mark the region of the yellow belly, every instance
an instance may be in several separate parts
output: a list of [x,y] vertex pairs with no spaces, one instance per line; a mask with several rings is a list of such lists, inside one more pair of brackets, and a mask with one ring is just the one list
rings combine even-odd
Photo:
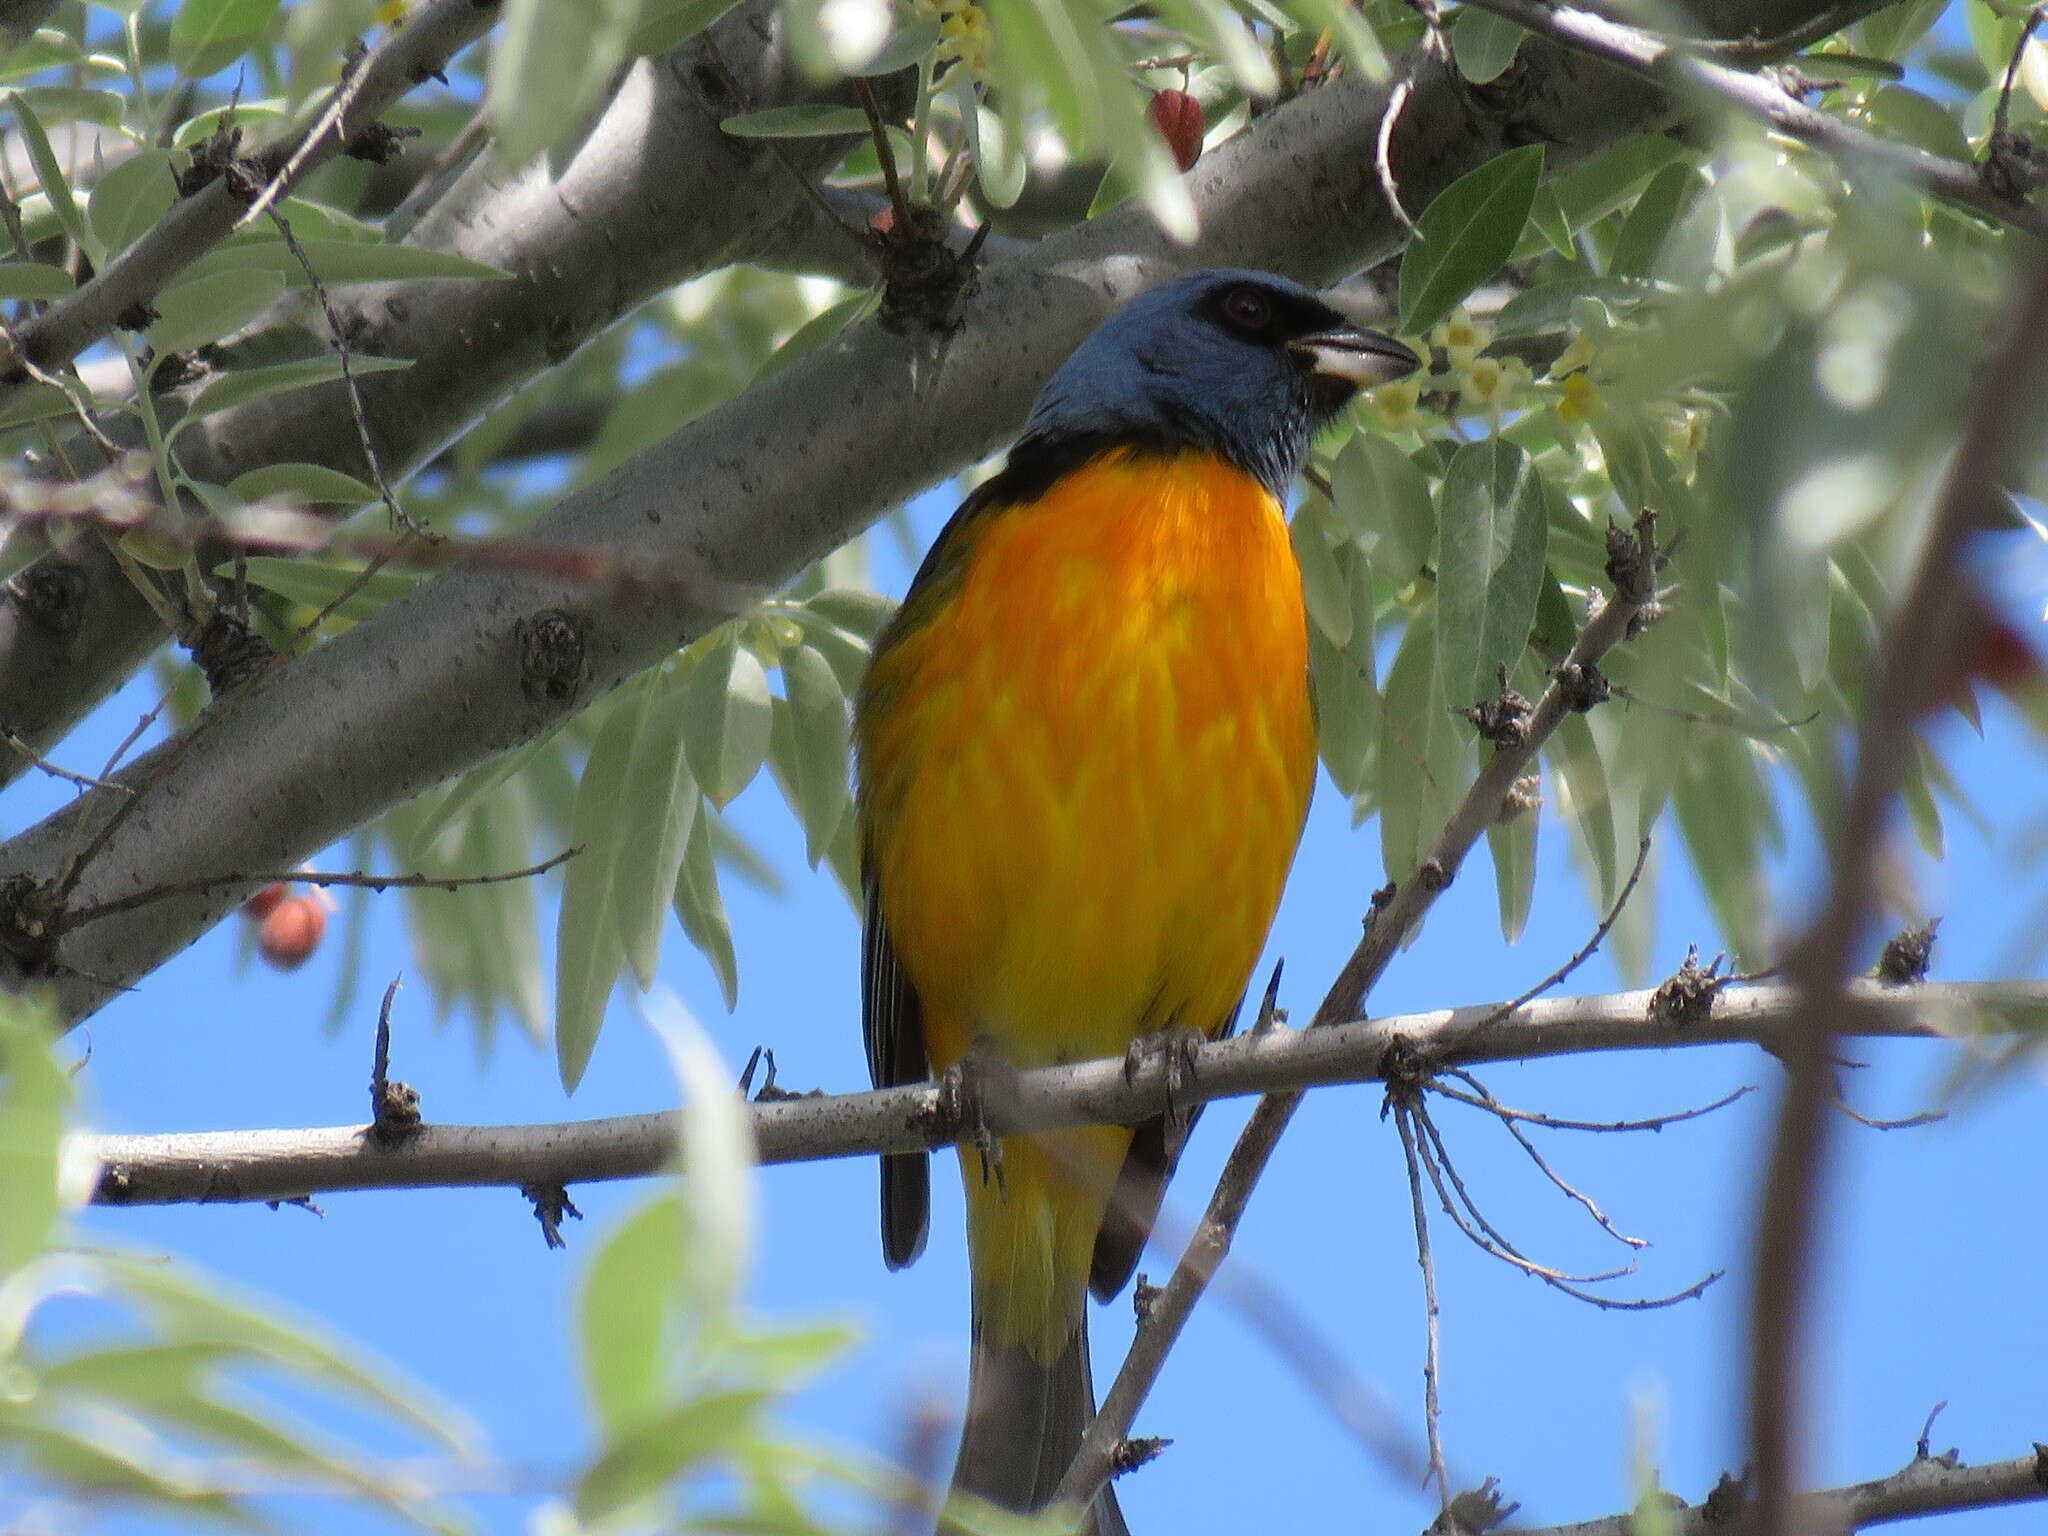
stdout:
[[[1134,1037],[1175,1023],[1213,1033],[1229,1019],[1262,948],[1305,817],[1315,757],[1300,582],[1278,503],[1255,482],[1205,454],[1165,457],[1116,452],[1064,477],[1036,502],[986,517],[945,600],[920,612],[878,651],[861,724],[863,833],[895,954],[921,1001],[931,1064],[942,1071],[978,1040],[1019,1067],[1120,1054]],[[1074,1312],[1103,1203],[1099,1191],[1001,1211],[975,1201],[977,1284],[991,1284],[990,1260],[1054,1313]],[[1081,1157],[1113,1174],[1129,1133],[1110,1131],[1041,1139],[1022,1161]],[[1019,1335],[1063,1339],[1059,1316],[1016,1317]]]

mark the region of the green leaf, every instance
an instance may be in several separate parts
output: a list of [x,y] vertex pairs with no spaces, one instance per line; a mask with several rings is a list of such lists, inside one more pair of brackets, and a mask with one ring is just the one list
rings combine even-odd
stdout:
[[739,0],[648,0],[641,8],[639,20],[628,45],[629,53],[640,56],[665,54],[692,38],[722,18]]
[[1752,748],[1730,732],[1691,732],[1672,800],[1693,864],[1729,949],[1745,967],[1763,961],[1768,899],[1762,881],[1763,845],[1770,816]]
[[97,266],[103,263],[105,255],[76,202],[42,124],[29,99],[20,90],[10,93],[9,103],[39,180],[40,188],[49,200],[51,209],[65,233],[81,247]]
[[1503,942],[1514,944],[1522,933],[1533,904],[1541,812],[1532,808],[1487,827],[1487,840],[1496,878],[1497,899]]
[[1414,872],[1425,849],[1436,837],[1462,789],[1464,753],[1452,730],[1457,724],[1441,705],[1436,675],[1436,620],[1423,614],[1411,622],[1388,673],[1383,702],[1379,757],[1379,819],[1384,867],[1389,880],[1406,881]]
[[1355,797],[1367,789],[1376,746],[1380,709],[1376,693],[1371,578],[1365,559],[1355,546],[1344,546],[1335,552],[1349,591],[1353,628],[1349,644],[1341,648],[1331,642],[1319,627],[1310,626],[1310,673],[1317,709],[1319,751],[1333,781],[1347,797]]
[[290,116],[284,97],[223,104],[198,113],[179,124],[171,142],[174,149],[189,149],[211,138],[224,121],[231,117],[234,126],[245,128],[252,123],[284,121]]
[[685,1232],[680,1197],[672,1191],[650,1200],[628,1216],[599,1247],[585,1274],[576,1307],[585,1388],[608,1440],[652,1421],[663,1407],[672,1368],[679,1355],[673,1325],[684,1274]]
[[83,1395],[112,1397],[133,1404],[195,1391],[213,1367],[245,1357],[228,1341],[212,1340],[119,1346],[83,1352],[51,1362],[38,1370],[38,1390],[53,1395]]
[[86,56],[79,44],[62,31],[45,27],[0,52],[0,84],[29,78],[57,68],[82,64]]
[[1613,801],[1595,737],[1584,716],[1574,713],[1565,715],[1547,749],[1553,769],[1563,784],[1560,809],[1578,836],[1595,877],[1598,903],[1604,909],[1612,904],[1620,888]]
[[47,1010],[12,994],[0,993],[0,1230],[0,1280],[15,1272],[43,1251],[54,1235],[60,1213],[59,1158],[64,1118],[71,1100],[70,1077],[50,1047],[57,1036]]
[[1445,318],[1473,290],[1494,275],[1511,256],[1528,220],[1543,168],[1543,147],[1539,144],[1513,149],[1461,177],[1433,200],[1417,222],[1417,234],[1403,258],[1399,283],[1399,328],[1405,335],[1425,332]]
[[850,71],[852,75],[871,78],[889,75],[913,65],[932,51],[940,41],[941,31],[938,21],[898,11],[894,30],[879,51],[858,68]]
[[736,1074],[722,1061],[703,1030],[672,994],[657,992],[648,999],[647,1016],[667,1050],[684,1098],[681,1126],[681,1191],[687,1229],[691,1316],[721,1325],[735,1315],[755,1236],[755,1146],[745,1101],[735,1089]]
[[685,735],[690,706],[686,688],[667,686],[659,671],[650,675],[642,720],[625,789],[624,824],[614,886],[617,926],[626,956],[642,991],[654,986],[663,930],[701,797],[685,757]]
[[1436,512],[1427,477],[1411,458],[1390,441],[1367,428],[1356,431],[1339,454],[1333,477],[1336,512],[1353,534],[1361,538],[1383,569],[1405,583],[1431,559],[1435,537]]
[[1575,327],[1580,304],[1589,298],[1610,312],[1626,309],[1668,291],[1664,286],[1641,278],[1577,276],[1534,286],[1519,293],[1504,306],[1494,322],[1495,341],[1519,337],[1564,332]]
[[1512,259],[1525,260],[1555,243],[1560,232],[1566,237],[1560,254],[1575,259],[1570,235],[1626,205],[1645,181],[1670,161],[1689,153],[1686,147],[1664,133],[1648,133],[1616,145],[1552,179],[1544,188],[1543,203],[1555,205],[1554,224],[1547,222],[1543,230],[1532,230],[1516,247]]
[[522,770],[546,746],[556,738],[553,729],[537,739],[504,754],[470,771],[436,804],[410,836],[407,853],[410,862],[418,863],[427,857],[450,827],[466,818],[485,799]]
[[752,382],[757,383],[774,375],[833,340],[879,302],[877,292],[862,291],[850,295],[831,305],[798,328],[762,363]]
[[71,274],[62,268],[46,264],[29,262],[0,263],[0,299],[8,300],[61,298],[73,291],[75,284]]
[[[204,385],[184,417],[180,418],[179,427],[215,412],[273,396],[337,380],[343,376],[340,357],[326,356],[233,371],[217,376]],[[412,367],[414,360],[357,355],[352,354],[349,361],[352,372],[357,376]]]
[[151,228],[167,213],[178,197],[169,151],[143,150],[107,170],[90,191],[87,210],[93,230],[109,255],[120,253]]
[[862,109],[825,103],[800,103],[736,114],[721,120],[720,128],[733,136],[756,138],[799,138],[844,135],[867,135],[870,131],[868,119]]
[[829,848],[841,822],[851,809],[849,782],[850,739],[847,697],[833,668],[818,650],[808,644],[784,655],[781,664],[792,723],[792,742],[798,804],[805,831],[807,860],[814,869]]
[[148,343],[160,354],[191,351],[237,331],[258,317],[282,294],[285,284],[280,274],[256,270],[217,273],[185,281],[157,296],[153,303],[159,317],[147,330]]
[[1628,213],[1607,264],[1610,277],[1649,278],[1660,249],[1702,184],[1698,173],[1689,163],[1672,163],[1656,173]]
[[364,504],[379,499],[377,490],[354,477],[323,465],[310,463],[277,463],[263,466],[245,473],[230,482],[229,489],[248,503],[273,498],[312,504],[319,503]]
[[1528,34],[1522,27],[1490,12],[1466,6],[1456,12],[1452,33],[1453,57],[1466,80],[1474,84],[1487,84],[1501,76],[1513,62],[1519,47]]
[[395,1362],[366,1356],[360,1344],[332,1335],[317,1323],[299,1320],[265,1303],[239,1295],[225,1280],[184,1265],[166,1265],[154,1257],[136,1258],[102,1251],[96,1258],[148,1309],[165,1333],[181,1343],[216,1342],[245,1354],[259,1355],[296,1377],[347,1393],[419,1429],[460,1455],[473,1454],[481,1434],[467,1414],[403,1371]]
[[1350,642],[1353,627],[1349,587],[1336,561],[1325,530],[1330,518],[1319,510],[1320,497],[1304,502],[1290,524],[1290,533],[1302,581],[1304,599],[1311,620],[1335,645],[1342,647]]
[[1552,185],[1546,185],[1540,188],[1532,206],[1530,231],[1516,249],[1515,259],[1524,259],[1538,255],[1545,246],[1567,261],[1576,261],[1578,257],[1572,227]]
[[640,700],[621,696],[614,701],[585,761],[576,798],[570,843],[582,851],[568,863],[559,908],[557,933],[555,1041],[559,1075],[566,1092],[573,1092],[585,1070],[604,1019],[605,1006],[626,959],[614,904],[614,878],[626,823],[627,779],[641,722]]
[[1949,8],[1950,0],[1906,0],[1906,3],[1889,5],[1855,23],[1849,33],[1860,51],[1880,58],[1894,58],[1920,39]]
[[1442,488],[1438,531],[1439,668],[1443,702],[1456,709],[1495,696],[1499,668],[1513,665],[1526,646],[1542,580],[1548,518],[1539,479],[1526,453],[1502,438],[1461,445],[1452,458]]
[[169,58],[186,79],[202,79],[221,70],[241,56],[264,33],[277,9],[278,0],[184,0],[172,11],[169,38]]
[[685,686],[689,712],[685,743],[691,769],[713,805],[723,808],[743,790],[759,770],[768,750],[771,705],[766,675],[758,660],[731,634],[701,659]]
[[598,1460],[577,1481],[573,1495],[575,1514],[583,1521],[596,1521],[653,1493],[704,1460],[740,1446],[760,1435],[757,1415],[771,1394],[762,1387],[715,1392],[690,1400],[643,1427],[613,1440]]
[[714,813],[706,806],[693,821],[683,867],[676,886],[674,902],[676,913],[691,941],[713,967],[729,1012],[736,1006],[738,990],[737,961],[730,924],[721,897],[713,851]]
[[[244,563],[248,581],[315,610],[324,608],[359,578],[363,565],[330,562],[322,559],[251,556]],[[381,568],[336,611],[335,617],[358,622],[413,590],[420,580],[418,574]],[[235,568],[231,561],[216,567],[215,575],[233,576]]]
[[964,123],[977,181],[991,206],[1000,210],[1012,207],[1021,195],[1029,169],[1020,138],[1010,128],[1001,115],[980,104],[973,81],[966,70],[956,69],[948,75],[947,86]]
[[122,94],[110,90],[59,85],[32,85],[20,88],[19,96],[32,104],[40,119],[45,123],[84,122],[110,130],[119,129],[125,115],[127,100]]
[[1890,82],[1880,85],[1870,96],[1866,106],[1867,117],[1888,136],[1944,158],[1964,161],[1971,157],[1957,114],[1934,99],[1900,83]]
[[1550,567],[1546,565],[1539,593],[1533,627],[1535,634],[1558,656],[1566,655],[1576,640],[1576,623],[1568,600],[1559,581]]

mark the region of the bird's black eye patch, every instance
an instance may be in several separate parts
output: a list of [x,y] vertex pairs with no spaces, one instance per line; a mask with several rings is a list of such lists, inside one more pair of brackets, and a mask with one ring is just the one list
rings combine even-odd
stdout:
[[1197,301],[1194,312],[1226,332],[1241,339],[1278,347],[1296,338],[1345,325],[1344,317],[1313,298],[1255,282],[1237,281],[1210,290]]
[[1273,321],[1273,308],[1265,293],[1254,287],[1243,285],[1228,290],[1223,294],[1220,308],[1223,319],[1234,329],[1248,335],[1264,334]]

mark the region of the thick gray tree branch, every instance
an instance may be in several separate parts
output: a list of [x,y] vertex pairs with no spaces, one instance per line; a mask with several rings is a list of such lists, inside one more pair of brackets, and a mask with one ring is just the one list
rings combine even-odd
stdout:
[[[2048,1500],[2048,1447],[2037,1443],[2031,1455],[1975,1466],[1961,1465],[1946,1457],[1919,1457],[1889,1477],[1841,1487],[1802,1493],[1793,1501],[1803,1530],[1845,1533],[1910,1519]],[[1670,1507],[1663,1513],[1671,1536],[1720,1536],[1743,1527],[1740,1493],[1723,1501],[1711,1496],[1698,1504]],[[1640,1528],[1633,1514],[1618,1514],[1591,1521],[1540,1527],[1514,1527],[1515,1536],[1635,1536]]]
[[[129,779],[162,778],[75,887],[81,905],[225,869],[286,867],[395,804],[536,734],[787,579],[894,504],[998,445],[1056,363],[1123,298],[1178,271],[1212,262],[1267,267],[1319,285],[1392,255],[1403,235],[1381,193],[1369,146],[1388,92],[1355,76],[1298,97],[1204,159],[1187,178],[1204,234],[1194,247],[1177,247],[1134,207],[1092,221],[983,272],[955,332],[937,337],[863,326],[677,432],[556,507],[534,527],[535,537],[614,548],[628,569],[650,560],[676,573],[659,593],[505,574],[451,573],[297,661],[278,684],[238,703],[229,719],[189,749],[173,744],[134,767]],[[1444,63],[1425,62],[1394,138],[1392,160],[1405,195],[1418,204],[1513,142],[1550,141],[1554,169],[1665,120],[1673,109],[1666,94],[1630,74],[1536,39],[1516,87],[1479,104]],[[50,953],[9,956],[0,979],[47,972],[64,1015],[80,1019],[194,939],[233,905],[234,892],[177,898],[68,932]],[[31,888],[57,875],[77,819],[111,815],[115,796],[91,796],[0,848],[0,866]]]
[[[393,1148],[371,1144],[364,1127],[77,1137],[71,1151],[103,1167],[98,1199],[115,1204],[267,1201],[346,1190],[577,1183],[650,1176],[670,1167],[678,1141],[675,1113],[523,1126],[426,1125]],[[1504,1017],[1491,1004],[1297,1030],[1278,1028],[1201,1047],[1191,1078],[1173,1089],[1176,1105],[1292,1089],[1380,1081],[1389,1049],[1402,1046],[1402,1059],[1452,1067],[1614,1050],[1673,1049],[1744,1043],[1778,1049],[1795,1003],[1790,988],[1723,989],[1706,1017],[1681,1021],[1653,1007],[1654,991],[1534,1001]],[[948,1131],[937,1087],[923,1086],[755,1103],[749,1110],[761,1160],[774,1165],[945,1145]],[[2048,981],[1853,988],[1844,1015],[1845,1034],[1870,1037],[1977,1038],[2048,1027]],[[1159,1112],[1168,1064],[1153,1055],[1130,1077],[1121,1058],[1023,1072],[988,1111],[990,1129],[1007,1134],[1085,1124],[1131,1123]]]
[[[110,333],[124,313],[150,300],[183,270],[226,238],[250,210],[249,182],[225,174],[174,205],[160,222],[88,281],[0,340],[0,405],[29,381],[18,365],[23,358],[46,370],[58,367]],[[393,31],[291,130],[250,154],[247,169],[257,184],[285,192],[343,151],[362,129],[488,30],[497,18],[496,0],[434,0]]]
[[[336,296],[344,332],[358,353],[414,359],[414,367],[359,380],[373,445],[386,477],[394,482],[419,468],[487,411],[664,288],[778,242],[793,209],[810,206],[790,170],[757,142],[733,139],[717,125],[737,107],[695,43],[632,66],[589,136],[559,171],[540,161],[504,176],[474,162],[407,234],[405,244],[462,255],[511,274],[505,281],[414,280],[341,290]],[[45,750],[165,638],[158,620],[97,540],[84,540],[17,577],[0,602],[0,722]],[[258,465],[310,461],[369,478],[343,385],[337,383],[260,401],[207,418],[183,433],[178,450],[188,473],[221,484]],[[772,3],[751,0],[713,29],[720,55],[753,106],[777,105],[817,96],[786,56]],[[844,140],[799,140],[786,145],[787,160],[800,172],[819,175],[845,148]],[[246,346],[308,345],[310,336],[294,313]],[[12,754],[0,763],[0,784],[22,771]]]

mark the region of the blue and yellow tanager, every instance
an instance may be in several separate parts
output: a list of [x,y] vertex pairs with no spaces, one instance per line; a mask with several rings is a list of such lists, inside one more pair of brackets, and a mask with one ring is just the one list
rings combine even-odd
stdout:
[[[1045,387],[1004,469],[970,495],[944,529],[877,645],[855,712],[859,830],[865,882],[864,1027],[876,1085],[908,1083],[988,1053],[1017,1068],[1112,1056],[1167,1029],[1227,1034],[1268,931],[1302,830],[1317,758],[1303,600],[1282,506],[1316,431],[1360,388],[1409,374],[1419,360],[1395,340],[1359,329],[1302,287],[1266,273],[1212,270],[1174,281],[1127,303],[1078,348]],[[963,1151],[974,1311],[969,1400],[954,1485],[1020,1511],[1049,1501],[1093,1412],[1083,1294],[1111,1297],[1129,1280],[1171,1170],[1165,1119],[1132,1128],[1088,1128],[1004,1139],[994,1177]],[[892,1268],[917,1256],[928,1228],[928,1161],[922,1153],[886,1157],[882,1172],[883,1251]],[[1103,1536],[1125,1529],[1107,1489],[1090,1515]]]

